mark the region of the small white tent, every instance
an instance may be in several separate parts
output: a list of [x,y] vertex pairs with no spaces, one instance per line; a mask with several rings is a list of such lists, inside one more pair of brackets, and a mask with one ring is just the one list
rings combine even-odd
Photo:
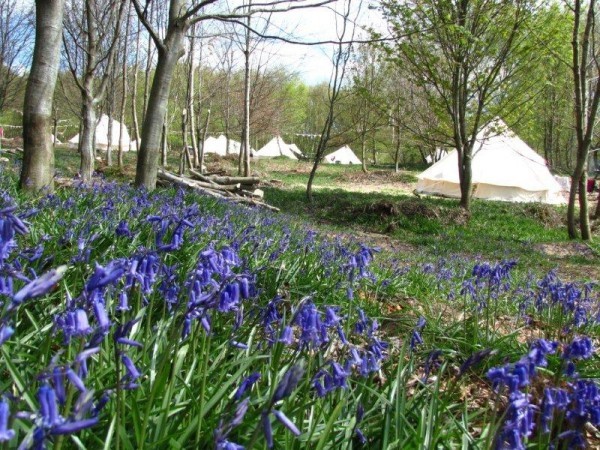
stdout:
[[430,154],[425,157],[427,163],[430,164],[434,163],[440,160],[444,157],[448,155],[448,151],[442,148],[438,147],[433,154]]
[[290,144],[289,147],[292,152],[297,156],[300,157],[304,157],[304,155],[297,145],[295,144]]
[[324,162],[332,164],[344,164],[349,165],[356,164],[360,165],[361,162],[348,145],[341,148],[326,156],[325,155]]
[[[229,139],[229,152],[226,151],[227,145],[227,137],[220,134],[218,138],[210,137],[205,140],[204,145],[204,153],[213,153],[222,156],[229,154],[239,154],[241,149],[241,143],[232,139]],[[256,153],[251,147],[250,151],[251,157]]]
[[[130,151],[130,146],[132,150],[137,150],[137,146],[131,146],[131,145],[130,136],[125,125],[113,119],[112,122],[112,128],[111,133],[112,137],[111,142],[113,149],[118,149],[120,145],[119,140],[121,127],[123,128],[122,139],[122,145],[125,151]],[[99,149],[106,150],[108,146],[108,129],[109,119],[107,115],[102,115],[96,126],[96,136],[95,134],[96,148]],[[68,141],[71,147],[77,147],[79,143],[79,134]]]
[[255,153],[260,158],[270,158],[282,156],[292,159],[296,160],[298,159],[296,155],[292,149],[291,149],[289,144],[286,144],[280,136],[275,137],[259,150]]
[[[554,204],[563,204],[565,200],[561,193],[561,188],[547,168],[545,160],[516,135],[501,120],[496,119],[482,130],[479,134],[473,151],[472,170],[473,197],[483,199],[517,202],[540,202]],[[458,170],[458,152],[454,150],[419,175],[416,191],[420,193],[456,197],[460,197],[460,188]]]

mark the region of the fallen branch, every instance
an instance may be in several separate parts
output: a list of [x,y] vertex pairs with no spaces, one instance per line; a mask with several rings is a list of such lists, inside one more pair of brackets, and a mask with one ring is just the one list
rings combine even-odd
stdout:
[[204,182],[209,183],[213,183],[221,185],[230,185],[234,184],[249,185],[255,185],[260,183],[260,178],[256,177],[239,177],[217,176],[209,176],[201,174],[194,170],[190,170],[190,173],[196,178]]
[[[162,170],[158,170],[158,176],[159,180],[168,181],[179,186],[186,187],[201,193],[217,198],[225,198],[235,203],[262,207],[273,211],[280,212],[279,208],[274,207],[256,199],[256,197],[261,198],[262,191],[258,190],[252,191],[247,191],[242,189],[240,184],[221,185],[221,184],[192,180],[184,177],[177,176],[169,172]],[[225,179],[232,180],[245,177],[219,177]],[[251,197],[245,197],[241,194],[249,195]]]
[[206,189],[197,185],[196,182],[180,177],[174,175],[168,172],[160,170],[158,172],[158,178],[169,181],[179,186],[190,188],[197,191],[216,198],[221,198],[224,196],[222,194],[218,193],[211,189]]

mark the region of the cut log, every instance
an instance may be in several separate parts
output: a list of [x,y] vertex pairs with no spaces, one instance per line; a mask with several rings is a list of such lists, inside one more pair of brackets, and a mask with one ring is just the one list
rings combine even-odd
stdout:
[[[240,184],[228,185],[223,185],[215,183],[210,183],[193,180],[184,177],[180,177],[160,169],[158,172],[158,179],[170,182],[177,185],[189,188],[201,193],[209,195],[216,198],[225,198],[235,203],[262,207],[279,213],[280,209],[250,197],[245,197],[239,194],[244,194],[261,198],[262,191],[258,189],[254,191],[245,191],[241,189]],[[244,177],[221,177],[232,180],[238,178],[246,178]]]
[[224,196],[220,193],[218,193],[211,189],[206,189],[199,186],[194,181],[183,178],[161,170],[158,170],[158,178],[166,180],[171,182],[177,185],[190,188],[213,197],[221,198]]
[[190,170],[190,174],[192,174],[197,179],[207,183],[213,183],[221,185],[230,185],[234,184],[249,185],[255,185],[260,183],[260,178],[256,177],[239,177],[217,176],[213,175],[211,176],[203,175],[198,172],[194,170]]

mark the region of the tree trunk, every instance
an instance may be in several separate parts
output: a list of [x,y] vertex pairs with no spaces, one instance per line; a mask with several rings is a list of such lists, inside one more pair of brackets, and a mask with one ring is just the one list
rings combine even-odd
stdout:
[[400,131],[399,127],[398,127],[395,134],[396,138],[395,145],[395,172],[398,173],[400,172],[399,168],[400,162],[401,150]]
[[62,42],[62,26],[65,0],[37,0],[36,5],[36,36],[31,68],[27,83],[23,111],[23,135],[24,145],[23,160],[19,184],[20,189],[32,191],[43,189],[53,190],[54,160],[54,151],[49,132],[52,121],[52,105],[60,58],[60,49]]
[[161,128],[162,132],[161,133],[161,164],[163,168],[166,168],[168,164],[168,145],[167,140],[168,136],[167,123],[165,119]]
[[203,173],[205,152],[204,151],[204,144],[206,140],[210,118],[211,111],[212,110],[208,109],[206,118],[203,130],[201,139],[199,159],[200,165],[200,172]]
[[[243,118],[242,145],[240,149],[238,172],[240,175],[249,176],[250,170],[250,49],[250,45],[251,41],[250,37],[251,17],[249,14],[247,20],[247,27],[245,33],[244,59],[245,63],[244,74],[244,109]],[[251,5],[251,0],[249,0],[247,7],[249,12]]]
[[127,78],[127,64],[128,46],[130,27],[130,19],[129,14],[130,10],[129,1],[126,7],[127,8],[126,21],[127,19],[124,41],[124,50],[122,72],[122,91],[120,116],[119,136],[118,159],[118,167],[123,168],[123,155],[125,143],[124,142],[124,131],[127,91],[128,87]]
[[[146,112],[148,107],[148,103],[150,92],[150,75],[152,67],[153,52],[152,47],[153,42],[150,34],[148,34],[147,44],[146,49],[146,62],[144,82],[143,106],[142,110],[143,114],[143,121],[145,121]],[[149,17],[153,20],[153,14],[155,2],[149,2]],[[138,152],[140,147],[141,142],[138,142]]]
[[463,208],[468,211],[470,210],[472,181],[472,169],[471,165],[472,155],[472,149],[463,149],[463,152],[459,152],[458,156],[459,164],[459,178],[460,182],[461,196],[459,205]]
[[85,183],[90,182],[92,179],[94,169],[95,147],[95,135],[97,122],[94,102],[92,98],[84,96],[82,108],[82,124],[79,139],[79,149],[81,156],[80,175]]
[[141,23],[138,19],[137,33],[136,40],[136,49],[134,67],[133,81],[132,92],[132,106],[133,128],[133,132],[136,144],[139,149],[140,144],[139,121],[138,117],[137,104],[138,75],[139,69],[139,57],[140,45],[141,27]]
[[167,103],[170,92],[172,78],[174,69],[183,51],[183,40],[186,29],[180,26],[174,26],[165,40],[165,46],[158,49],[158,61],[142,129],[142,142],[138,154],[135,185],[139,187],[144,187],[150,190],[155,189],[156,184],[161,137],[161,127],[165,120]]
[[194,62],[196,25],[193,25],[190,41],[189,58],[188,87],[187,98],[188,121],[191,140],[191,144],[193,151],[193,161],[194,167],[198,167],[199,162],[198,157],[198,150],[196,136],[194,130],[195,119],[194,108],[195,75]]
[[589,217],[588,210],[587,187],[587,171],[584,167],[583,175],[580,177],[579,184],[579,194],[580,230],[582,239],[587,241],[591,240],[591,233]]
[[366,137],[363,133],[361,136],[361,145],[362,165],[362,170],[365,174],[366,173],[368,172],[366,159],[367,161],[366,146]]

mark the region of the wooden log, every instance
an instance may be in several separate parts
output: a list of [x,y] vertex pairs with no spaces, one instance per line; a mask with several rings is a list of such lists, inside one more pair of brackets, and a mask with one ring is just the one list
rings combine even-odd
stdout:
[[279,212],[280,212],[280,209],[263,202],[258,201],[251,198],[243,197],[238,197],[236,198],[231,200],[237,203],[248,204],[263,207],[272,211]]
[[206,194],[210,196],[222,199],[223,195],[211,189],[206,189],[202,187],[198,186],[193,182],[164,171],[160,170],[158,172],[158,178],[166,180],[171,182],[177,185],[190,188]]
[[191,180],[181,177],[179,177],[163,170],[158,170],[158,178],[164,180],[169,181],[177,185],[189,188],[216,198],[225,198],[235,203],[251,205],[265,208],[279,213],[280,209],[254,199],[253,198],[243,197],[231,191],[223,190],[221,186],[217,185],[209,187],[205,187],[199,186],[197,181]]
[[205,188],[216,190],[229,191],[236,191],[240,189],[242,185],[238,184],[224,185],[204,182],[200,181],[192,180],[182,177],[183,178],[193,183],[198,186]]
[[260,184],[260,178],[256,177],[239,177],[217,176],[211,176],[203,175],[198,172],[194,170],[190,170],[190,174],[191,174],[196,178],[204,182],[209,183],[213,183],[221,185],[231,185],[233,184],[250,185]]

